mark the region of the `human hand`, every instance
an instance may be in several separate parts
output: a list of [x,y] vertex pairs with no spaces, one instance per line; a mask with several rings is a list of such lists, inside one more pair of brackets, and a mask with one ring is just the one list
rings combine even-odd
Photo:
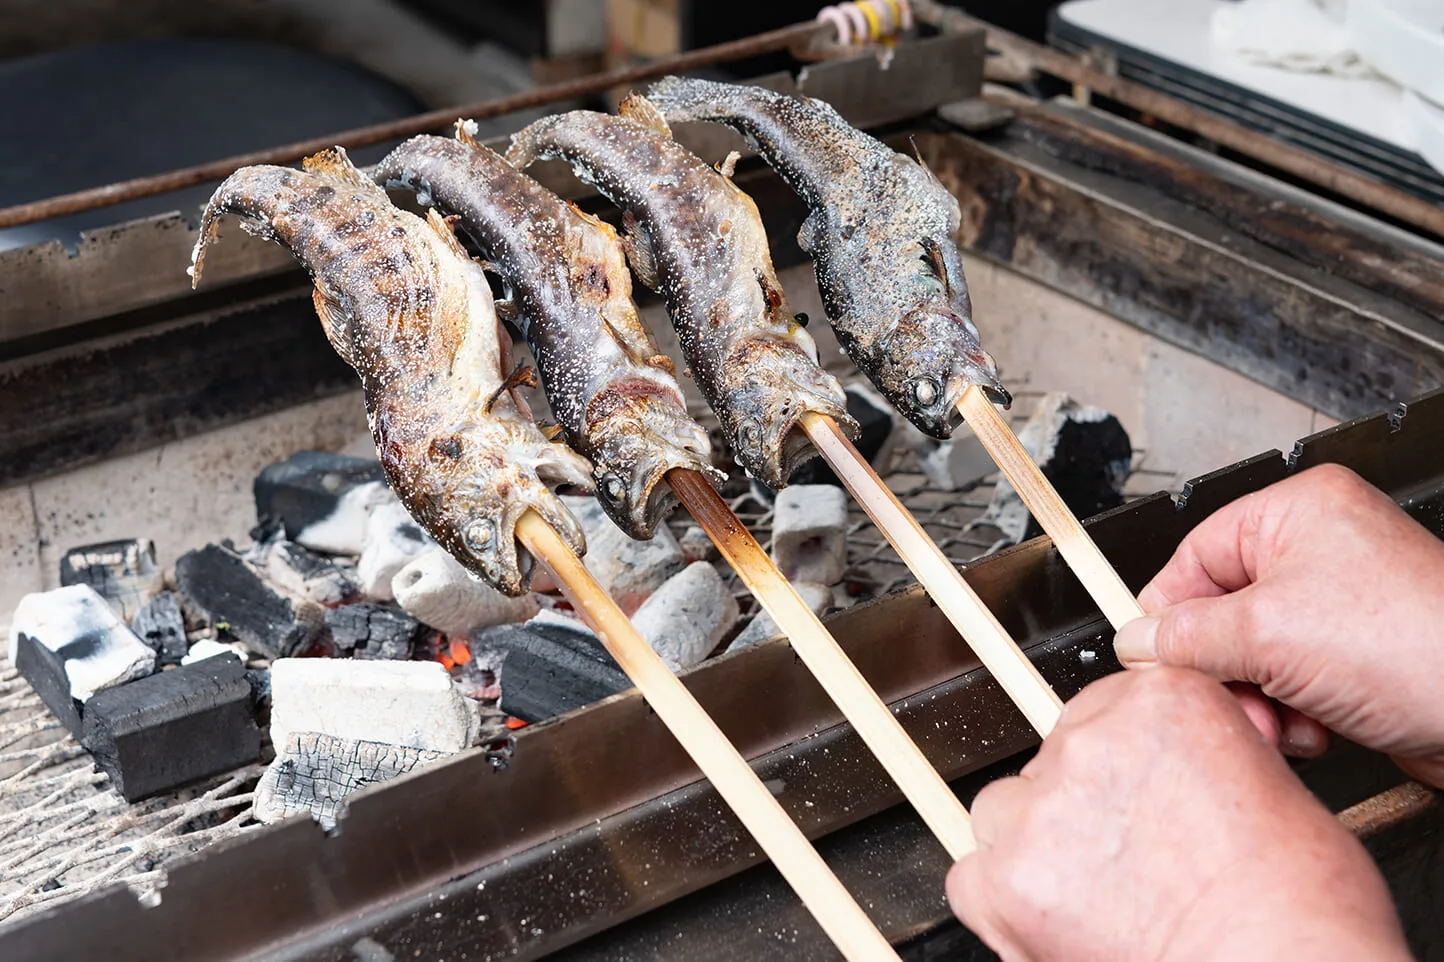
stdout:
[[[1195,668],[1221,681],[1250,682],[1288,708],[1278,723],[1284,747],[1296,754],[1316,754],[1326,746],[1326,736],[1315,722],[1376,750],[1388,752],[1414,776],[1444,787],[1444,569],[1444,544],[1406,515],[1391,499],[1342,467],[1326,464],[1250,495],[1214,513],[1187,536],[1166,566],[1141,593],[1140,602],[1151,615],[1123,627],[1114,642],[1119,659],[1130,668],[1160,664]],[[1250,714],[1268,728],[1253,704]]]
[[1020,776],[992,783],[977,796],[972,811],[979,850],[956,863],[947,879],[948,898],[959,918],[1007,961],[1084,960],[1179,962],[1275,960],[1292,957],[1319,962],[1364,959],[1387,962],[1409,958],[1386,887],[1365,851],[1305,789],[1224,688],[1197,672],[1164,667],[1153,671],[1118,673],[1091,685],[1069,702],[1058,725]]

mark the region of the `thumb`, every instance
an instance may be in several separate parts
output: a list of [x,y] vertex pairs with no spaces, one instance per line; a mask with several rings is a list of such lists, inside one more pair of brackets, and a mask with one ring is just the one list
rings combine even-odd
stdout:
[[1167,665],[1198,670],[1222,682],[1240,681],[1263,685],[1271,681],[1258,658],[1258,623],[1250,587],[1224,596],[1191,599],[1125,624],[1117,633],[1114,643],[1116,656],[1126,667],[1138,668]]

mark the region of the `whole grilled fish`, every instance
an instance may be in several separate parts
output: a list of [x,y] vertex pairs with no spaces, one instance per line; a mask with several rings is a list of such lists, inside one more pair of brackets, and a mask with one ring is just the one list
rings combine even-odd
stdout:
[[478,244],[505,284],[517,322],[530,344],[553,410],[569,444],[591,460],[600,501],[610,516],[634,538],[648,539],[677,500],[664,476],[674,467],[712,472],[707,432],[690,417],[671,365],[641,321],[631,297],[631,277],[615,229],[570,205],[492,151],[478,144],[459,126],[456,140],[422,135],[405,142],[377,165],[374,178],[382,184],[407,187],[459,220],[459,224]]
[[818,366],[815,344],[790,313],[770,259],[765,231],[754,202],[725,176],[673,141],[664,121],[641,97],[627,100],[621,118],[582,110],[544,118],[515,135],[507,159],[522,167],[539,158],[561,158],[625,212],[627,255],[642,283],[663,293],[691,373],[734,445],[737,461],[768,486],[781,488],[798,465],[814,454],[798,422],[808,410],[832,417],[855,432],[839,382]]
[[981,346],[954,236],[962,218],[957,201],[925,166],[849,125],[831,106],[817,99],[794,97],[760,88],[668,76],[650,89],[649,98],[669,121],[707,120],[737,129],[811,208],[799,234],[799,245],[812,256],[824,304],[843,348],[880,391],[922,431],[946,439],[961,419],[956,406],[966,388],[977,383],[995,403],[1010,403],[993,359]]
[[239,214],[247,231],[282,244],[306,267],[315,284],[314,303],[331,346],[361,377],[372,435],[390,484],[416,521],[464,566],[503,592],[520,595],[528,581],[515,541],[515,524],[528,509],[535,510],[578,551],[585,550],[581,529],[546,483],[591,487],[589,464],[572,450],[545,440],[503,369],[510,359],[510,344],[498,322],[485,274],[466,254],[444,220],[433,212],[426,221],[392,206],[384,192],[358,171],[339,147],[306,159],[303,171],[266,165],[240,169],[221,184],[205,210],[190,272],[198,284],[205,250],[223,213]]

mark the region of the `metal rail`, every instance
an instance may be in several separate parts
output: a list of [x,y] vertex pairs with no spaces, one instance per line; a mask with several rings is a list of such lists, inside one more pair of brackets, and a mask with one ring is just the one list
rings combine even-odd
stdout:
[[262,164],[284,164],[338,144],[353,149],[441,129],[461,117],[482,120],[559,101],[595,94],[606,89],[781,50],[802,44],[835,29],[828,24],[808,21],[640,65],[619,68],[560,83],[540,87],[506,97],[440,109],[389,122],[333,133],[318,138],[234,156],[161,174],[138,178],[0,209],[0,229],[12,227],[104,207],[222,179],[241,167]]

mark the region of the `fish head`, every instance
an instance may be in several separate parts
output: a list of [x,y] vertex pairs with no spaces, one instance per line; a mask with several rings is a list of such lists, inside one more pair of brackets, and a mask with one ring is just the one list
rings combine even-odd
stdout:
[[857,425],[846,409],[846,397],[839,382],[793,341],[756,338],[745,341],[727,362],[724,382],[735,385],[727,394],[725,407],[717,412],[733,442],[735,459],[756,479],[775,489],[783,488],[794,471],[816,453],[801,425],[802,417],[810,412],[835,419],[850,435],[856,435]]
[[871,345],[864,368],[879,389],[918,429],[935,438],[947,439],[962,418],[957,406],[967,388],[977,384],[994,404],[1011,404],[1011,396],[1002,383],[994,360],[981,346],[977,330],[966,314],[944,304],[924,304],[905,315],[894,326]]
[[641,377],[613,383],[594,397],[588,407],[589,435],[586,448],[593,461],[597,498],[608,515],[633,538],[648,541],[677,500],[665,478],[672,469],[696,470],[720,481],[719,473],[711,464],[711,446],[707,433],[688,413],[679,391]]
[[557,487],[570,492],[589,492],[592,488],[590,463],[563,445],[547,441],[530,422],[523,425],[488,423],[463,431],[441,433],[430,440],[424,457],[401,466],[406,476],[392,478],[392,485],[420,525],[470,573],[508,595],[517,596],[527,591],[534,561],[517,543],[516,526],[526,511],[535,511],[580,555],[586,550],[582,529],[552,489]]

